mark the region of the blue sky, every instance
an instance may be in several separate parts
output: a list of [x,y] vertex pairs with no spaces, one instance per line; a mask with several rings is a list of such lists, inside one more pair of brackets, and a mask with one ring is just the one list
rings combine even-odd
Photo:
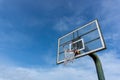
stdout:
[[[99,21],[105,40],[107,47],[107,49],[98,53],[99,56],[102,62],[106,80],[117,80],[120,76],[120,72],[118,72],[118,71],[120,67],[120,55],[119,53],[120,49],[118,45],[119,45],[120,38],[120,26],[119,28],[120,22],[119,24],[120,18],[120,13],[119,9],[120,5],[120,1],[118,0],[98,0],[100,1],[94,0],[41,0],[0,0],[0,66],[0,80],[49,80],[62,80],[60,79],[66,80],[64,79],[75,80],[73,79],[79,80],[81,77],[81,80],[86,80],[90,79],[92,80],[96,80],[97,78],[94,65],[91,59],[87,56],[82,58],[75,61],[75,63],[71,64],[70,65],[65,67],[61,65],[56,65],[57,40],[58,38],[71,31],[79,26],[81,26],[97,18]],[[69,77],[66,76],[71,76]]]

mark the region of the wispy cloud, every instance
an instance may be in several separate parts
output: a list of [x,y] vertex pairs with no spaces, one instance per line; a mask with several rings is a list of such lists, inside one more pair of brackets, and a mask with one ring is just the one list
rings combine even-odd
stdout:
[[60,31],[65,31],[69,29],[69,27],[65,21],[61,20],[57,23],[56,24],[54,28],[56,30],[62,32]]
[[118,27],[119,23],[118,21],[120,20],[119,16],[120,18],[120,14],[118,13],[120,13],[119,9],[120,5],[120,1],[118,0],[113,1],[111,0],[102,0],[101,3],[101,7],[99,13],[96,14],[99,19],[100,17],[101,23],[102,24],[106,27],[103,27],[107,30],[109,26],[110,31],[111,29],[114,30],[116,29],[117,31],[117,28],[120,28]]
[[102,55],[101,56],[102,61],[103,65],[104,73],[105,71],[106,80],[111,80],[116,79],[116,80],[120,78],[120,72],[118,71],[120,67],[120,60],[118,54],[116,50],[110,50],[112,51],[108,51]]
[[[38,79],[47,80],[54,80],[58,79],[56,80],[67,79],[72,80],[74,79],[79,80],[79,78],[86,80],[91,79],[96,80],[93,78],[96,78],[89,75],[94,75],[94,73],[89,73],[90,72],[86,70],[85,71],[83,70],[71,68],[63,68],[63,67],[51,69],[34,69],[24,68],[18,67],[16,68],[12,67],[14,68],[2,67],[0,69],[1,70],[0,77],[2,80],[9,80],[7,79],[12,80],[22,80],[20,79],[25,80],[29,80],[27,79],[32,80],[40,80]],[[87,73],[85,72],[89,72]],[[85,74],[87,75],[84,75]]]
[[107,42],[107,46],[112,48],[119,49],[120,49],[118,45],[120,40],[119,36],[120,38],[120,36],[119,32],[115,32],[117,33],[108,33],[105,35],[105,39]]
[[[0,67],[0,79],[3,80],[29,80],[27,79],[32,80],[41,80],[39,79],[46,80],[59,80],[63,79],[63,80],[67,79],[71,80],[75,79],[76,80],[82,79],[80,80],[89,80],[89,79],[93,80],[97,80],[97,73],[96,75],[94,64],[90,64],[93,62],[89,60],[89,58],[87,59],[83,59],[79,61],[76,65],[77,65],[77,67],[73,66],[75,67],[70,66],[72,67],[64,66],[66,67],[61,66],[50,68],[30,68],[9,66],[8,68],[8,66]],[[111,52],[106,52],[106,53],[100,56],[103,66],[105,74],[105,76],[107,80],[111,80],[116,79],[116,80],[120,78],[120,72],[118,71],[120,66],[120,60],[118,57],[117,59],[116,52],[114,51],[109,51]],[[90,66],[92,67],[88,67],[88,65]]]
[[109,48],[109,49],[112,48],[120,49],[118,46],[119,42],[120,38],[119,40],[120,34],[120,30],[119,32],[120,29],[119,24],[120,26],[119,20],[120,22],[120,13],[119,9],[120,5],[120,1],[118,0],[113,1],[111,0],[102,0],[101,2],[101,6],[102,6],[99,13],[95,14],[100,18],[100,22],[104,32],[103,32],[105,36],[105,38],[107,45]]
[[[66,14],[60,18],[59,17],[58,22],[57,20],[55,26],[54,24],[54,29],[61,32],[62,31],[69,31],[74,29],[79,26],[84,24],[92,20],[96,19],[96,16],[95,16],[98,12],[99,14],[98,9],[96,9],[101,7],[101,3],[99,3],[100,1],[92,3],[89,1],[83,0],[85,1],[66,1],[68,2],[64,5],[67,9],[66,11],[70,12],[69,13],[69,15],[66,15]],[[96,7],[93,6],[97,6],[97,8]],[[88,3],[90,4],[85,4]]]
[[68,17],[64,17],[59,20],[54,26],[54,30],[62,32],[65,31],[69,31],[79,26],[80,24],[81,26],[81,22],[82,24],[85,20],[84,21],[83,17],[78,17],[78,15],[73,15],[75,16]]

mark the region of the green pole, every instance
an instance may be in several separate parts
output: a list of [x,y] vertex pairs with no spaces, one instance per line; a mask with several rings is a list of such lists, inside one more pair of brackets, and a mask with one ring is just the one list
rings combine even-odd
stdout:
[[90,54],[89,55],[94,61],[96,67],[98,78],[98,80],[105,80],[104,74],[100,60],[98,56],[94,53]]

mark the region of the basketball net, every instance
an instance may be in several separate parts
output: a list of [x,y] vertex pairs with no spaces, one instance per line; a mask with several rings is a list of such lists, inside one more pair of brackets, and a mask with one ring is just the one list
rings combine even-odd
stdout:
[[74,58],[74,52],[70,52],[66,50],[64,52],[65,56],[64,61],[64,65],[65,65],[70,62],[72,62],[73,64],[74,60],[75,56]]

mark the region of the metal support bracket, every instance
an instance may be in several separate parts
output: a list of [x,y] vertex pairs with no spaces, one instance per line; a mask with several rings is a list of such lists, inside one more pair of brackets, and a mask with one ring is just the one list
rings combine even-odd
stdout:
[[98,77],[98,80],[105,80],[104,73],[103,71],[101,62],[98,56],[94,53],[88,55],[93,59],[95,64]]

